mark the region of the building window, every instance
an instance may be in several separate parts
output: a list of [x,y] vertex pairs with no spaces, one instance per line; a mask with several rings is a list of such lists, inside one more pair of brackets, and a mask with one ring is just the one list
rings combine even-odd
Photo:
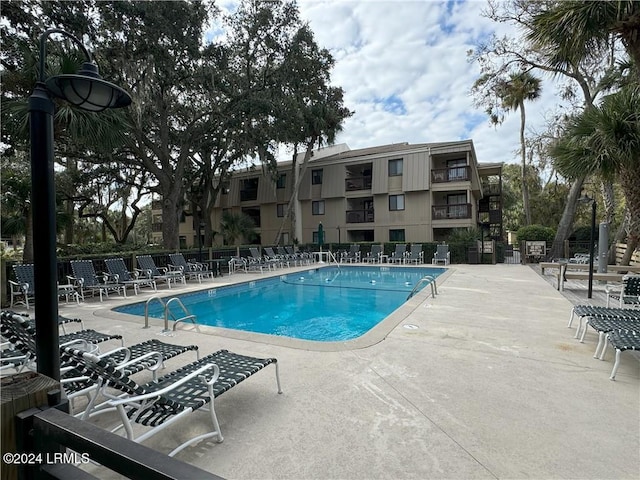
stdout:
[[389,210],[392,211],[396,211],[403,210],[405,209],[404,196],[405,195],[390,195],[389,198]]
[[405,230],[403,229],[392,229],[390,230],[389,231],[389,241],[392,242],[405,242]]
[[313,201],[312,204],[312,214],[315,215],[324,215],[325,213],[325,204],[324,200],[319,200],[321,201]]
[[278,176],[276,183],[276,188],[279,189],[284,189],[286,185],[286,174],[282,174]]
[[241,179],[240,201],[253,201],[257,200],[259,178]]
[[399,176],[403,174],[403,159],[391,159],[393,160],[389,160],[388,167],[388,175],[391,176]]
[[277,210],[277,217],[284,217],[285,215],[287,204],[277,204],[276,208]]
[[464,181],[469,180],[467,172],[467,163],[466,159],[459,159],[455,160],[451,160],[447,161],[448,175],[448,181]]
[[323,183],[323,169],[315,169],[311,171],[312,179],[312,185],[319,185]]

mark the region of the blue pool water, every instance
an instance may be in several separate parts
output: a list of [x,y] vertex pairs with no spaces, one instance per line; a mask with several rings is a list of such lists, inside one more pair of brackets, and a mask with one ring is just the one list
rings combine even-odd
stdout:
[[[373,267],[324,267],[226,287],[204,290],[178,296],[189,312],[196,315],[198,324],[317,341],[343,341],[356,338],[367,332],[406,301],[415,284],[426,275],[437,276],[443,272],[443,268],[410,268],[377,266]],[[113,309],[118,312],[144,316],[145,303],[138,303]],[[159,302],[152,302],[149,308],[149,317],[163,318],[164,312]]]

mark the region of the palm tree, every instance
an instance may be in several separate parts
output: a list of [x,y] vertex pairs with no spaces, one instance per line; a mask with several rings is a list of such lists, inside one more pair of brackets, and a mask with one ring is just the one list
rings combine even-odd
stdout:
[[546,49],[552,53],[554,63],[559,66],[589,57],[591,52],[608,47],[612,34],[621,39],[628,54],[634,60],[637,76],[640,81],[640,36],[638,32],[640,28],[640,2],[635,0],[597,1],[572,0],[568,1],[552,2],[533,18],[533,29],[527,36],[536,46]]
[[628,247],[623,260],[627,265],[640,237],[640,189],[637,184],[640,177],[640,85],[625,86],[621,91],[604,98],[600,105],[588,109],[570,122],[565,133],[550,152],[555,161],[556,168],[563,174],[574,177],[586,174],[599,174],[606,180],[619,181],[626,198],[626,203],[630,216],[628,240]]
[[[243,213],[223,212],[222,219],[220,226],[220,232],[228,244],[231,245],[235,244],[236,240],[240,238],[249,239],[256,235],[254,222],[250,217]],[[239,257],[239,246],[237,246],[237,254]]]
[[529,195],[526,172],[526,147],[524,134],[526,122],[525,101],[535,100],[540,96],[541,88],[541,81],[526,70],[525,72],[515,73],[510,75],[508,80],[505,80],[498,84],[496,92],[501,101],[503,108],[507,110],[520,110],[520,133],[522,180],[522,185],[523,207],[525,214],[525,225],[531,225],[531,213],[529,201]]

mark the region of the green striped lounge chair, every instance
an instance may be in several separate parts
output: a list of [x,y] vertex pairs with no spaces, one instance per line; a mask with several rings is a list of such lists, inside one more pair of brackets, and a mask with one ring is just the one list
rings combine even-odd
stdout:
[[[104,391],[103,395],[107,396],[106,407],[113,407],[117,412],[128,439],[139,443],[159,433],[172,424],[183,421],[196,411],[207,412],[211,430],[206,433],[192,437],[171,451],[168,456],[173,456],[188,446],[207,438],[216,438],[218,442],[222,442],[223,438],[214,407],[214,399],[269,365],[274,364],[276,368],[276,378],[279,394],[281,392],[277,360],[273,358],[257,358],[235,354],[226,350],[221,350],[175,370],[149,383],[140,384],[131,379],[127,373],[95,355],[72,347],[66,347],[63,354],[66,360],[75,363],[79,371],[99,384],[102,391],[106,386],[119,391],[118,396]],[[145,432],[136,435],[133,428],[134,424],[145,426]]]

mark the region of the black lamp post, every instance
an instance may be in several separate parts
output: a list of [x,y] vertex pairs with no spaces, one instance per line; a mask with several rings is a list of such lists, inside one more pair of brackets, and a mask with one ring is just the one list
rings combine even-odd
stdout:
[[[37,372],[56,380],[60,380],[60,355],[59,348],[55,206],[53,117],[55,108],[51,96],[59,97],[80,109],[97,112],[109,108],[127,107],[131,102],[131,96],[119,87],[101,79],[88,51],[76,37],[61,29],[48,29],[39,38],[39,68],[37,84],[28,101],[30,121],[33,234],[38,245],[34,245],[34,286],[37,293],[35,300]],[[56,32],[71,39],[84,53],[86,61],[78,73],[54,76],[45,80],[46,39]]]
[[579,202],[590,203],[592,208],[591,213],[591,227],[590,232],[589,255],[589,263],[588,286],[588,291],[587,298],[592,299],[593,283],[593,276],[595,240],[596,214],[596,203],[595,199],[590,197],[584,193],[578,200]]

